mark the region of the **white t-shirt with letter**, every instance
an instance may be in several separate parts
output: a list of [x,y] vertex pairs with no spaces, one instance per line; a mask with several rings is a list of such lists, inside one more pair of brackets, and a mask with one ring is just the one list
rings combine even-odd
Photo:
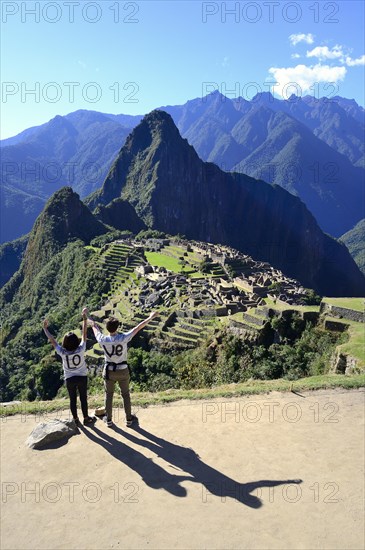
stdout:
[[61,346],[58,343],[54,350],[61,356],[62,360],[64,374],[64,378],[67,379],[74,376],[87,376],[87,368],[85,358],[86,342],[82,341],[76,350],[71,352],[66,350]]
[[104,353],[105,363],[112,363],[117,364],[117,370],[127,368],[127,343],[132,339],[133,335],[133,330],[130,331],[125,333],[118,333],[115,335],[105,335],[100,332],[97,332],[96,337],[97,341],[103,349]]

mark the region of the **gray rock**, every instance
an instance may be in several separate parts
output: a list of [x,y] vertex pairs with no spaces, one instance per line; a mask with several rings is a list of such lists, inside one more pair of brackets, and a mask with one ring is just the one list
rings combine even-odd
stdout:
[[35,428],[33,430],[26,441],[26,443],[30,448],[37,449],[45,446],[60,439],[67,438],[79,432],[73,419],[71,421],[55,419],[49,422],[40,424]]
[[149,295],[146,300],[146,305],[149,306],[153,307],[161,303],[162,300],[161,299],[160,295],[157,293],[153,293]]

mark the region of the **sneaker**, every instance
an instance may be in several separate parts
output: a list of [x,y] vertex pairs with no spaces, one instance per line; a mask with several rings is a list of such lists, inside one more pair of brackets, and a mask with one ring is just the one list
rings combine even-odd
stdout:
[[133,425],[134,423],[138,423],[138,419],[135,415],[131,415],[131,418],[126,420],[126,426],[129,427]]
[[112,427],[113,426],[113,422],[110,418],[109,420],[106,416],[103,419],[103,420],[106,424],[108,427]]
[[92,424],[96,422],[96,418],[95,417],[91,417],[89,416],[85,418],[84,419],[83,425],[84,423],[84,425],[88,425]]
[[78,417],[76,417],[74,418],[73,419],[75,423],[77,427],[78,425],[78,427],[81,426],[81,423]]

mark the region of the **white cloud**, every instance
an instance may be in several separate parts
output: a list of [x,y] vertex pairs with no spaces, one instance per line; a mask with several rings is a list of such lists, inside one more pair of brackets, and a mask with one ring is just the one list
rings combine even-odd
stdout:
[[[296,67],[280,68],[273,67],[269,69],[269,73],[274,77],[277,83],[274,89],[277,94],[287,99],[289,89],[296,95],[301,96],[310,91],[311,86],[315,83],[323,82],[336,83],[343,80],[347,71],[346,67],[340,66],[331,67],[327,65],[317,64],[311,67],[299,63]],[[295,85],[289,86],[290,82]]]
[[[277,84],[273,87],[273,92],[286,99],[293,93],[300,96],[309,93],[313,89],[313,85],[321,83],[328,84],[336,84],[344,79],[348,71],[347,67],[352,67],[365,65],[365,55],[355,58],[350,57],[352,50],[346,46],[337,44],[332,47],[325,45],[316,46],[306,52],[306,57],[313,59],[312,63],[308,66],[304,64],[298,64],[294,67],[271,67],[268,71],[272,78],[273,76]],[[296,46],[300,41],[309,44],[314,44],[314,35],[310,33],[307,34],[301,33],[289,35],[289,40],[292,46]],[[291,59],[297,60],[303,56],[295,52],[291,54]]]
[[343,47],[339,45],[335,45],[331,50],[326,46],[316,46],[312,51],[307,51],[306,56],[309,57],[315,57],[320,60],[331,59],[338,59],[343,62],[345,55],[343,51]]
[[354,66],[365,65],[365,55],[362,55],[362,56],[356,59],[352,59],[351,57],[347,56],[345,61],[346,65],[351,66],[351,67]]
[[335,60],[350,67],[357,66],[365,64],[365,54],[356,59],[351,58],[348,53],[344,51],[344,47],[340,45],[335,45],[331,50],[326,46],[319,46],[310,51],[307,51],[306,55],[308,58],[312,57],[316,57],[319,61],[336,59]]
[[229,57],[227,56],[226,55],[223,59],[222,63],[221,64],[222,67],[228,67],[229,65]]
[[298,44],[300,42],[304,42],[308,44],[313,44],[314,40],[314,36],[310,33],[307,34],[301,33],[297,34],[291,34],[289,37],[290,43],[294,46]]

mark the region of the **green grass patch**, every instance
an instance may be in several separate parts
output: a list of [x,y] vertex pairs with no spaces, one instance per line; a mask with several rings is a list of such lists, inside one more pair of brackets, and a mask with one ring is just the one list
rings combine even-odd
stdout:
[[353,357],[357,359],[359,368],[365,368],[365,324],[363,323],[353,321],[346,319],[340,319],[336,317],[326,316],[325,319],[334,322],[348,325],[347,333],[349,338],[348,341],[340,345],[336,348],[339,352]]
[[[361,368],[365,368],[365,324],[349,321],[349,327],[348,331],[349,337],[349,341],[341,345],[337,348],[340,352],[352,356],[358,360],[358,366]],[[342,318],[340,322],[343,322]],[[335,319],[337,321],[339,320]]]
[[333,306],[345,308],[360,312],[364,312],[365,306],[365,302],[364,298],[338,298],[324,297],[322,301]]
[[163,267],[166,269],[175,273],[184,274],[188,275],[194,273],[194,272],[189,264],[187,264],[184,266],[181,264],[179,259],[171,256],[166,255],[162,253],[156,252],[145,252],[146,258],[150,265],[157,267]]
[[189,278],[196,278],[203,279],[208,278],[210,277],[206,275],[199,271],[192,272],[194,273],[189,274]]
[[[132,394],[132,402],[135,407],[145,407],[151,405],[158,405],[183,400],[198,400],[235,397],[240,396],[264,394],[274,391],[287,392],[310,391],[314,390],[342,388],[347,389],[358,389],[365,386],[365,375],[352,375],[348,376],[331,374],[305,378],[292,382],[283,379],[267,381],[251,380],[244,383],[224,385],[206,389],[186,390],[169,390],[161,392],[137,392]],[[35,414],[45,414],[68,409],[68,399],[64,398],[51,401],[20,402],[22,403],[6,406],[0,406],[0,413],[2,417],[18,414],[28,415]],[[89,409],[104,406],[104,395],[90,395],[88,399]]]
[[319,312],[320,306],[312,305],[292,305],[286,304],[279,302],[280,301],[275,302],[270,298],[265,298],[264,300],[266,304],[266,306],[277,311],[294,310],[301,312]]
[[147,261],[153,266],[158,267],[163,267],[169,270],[177,273],[181,273],[182,269],[182,265],[180,264],[178,259],[174,257],[168,256],[164,254],[156,252],[147,252],[145,253]]
[[126,317],[130,316],[131,309],[128,303],[123,302],[125,301],[121,301],[117,304],[117,308],[116,308],[120,313],[122,316]]
[[236,312],[236,313],[229,315],[221,317],[219,317],[220,322],[224,325],[228,325],[230,320],[235,320],[235,321],[247,324],[250,324],[244,320],[243,315],[244,312]]
[[187,251],[184,248],[177,245],[167,245],[169,246],[165,246],[163,250],[165,250],[177,256],[183,256],[183,254]]
[[247,286],[244,282],[240,283],[234,282],[233,285],[240,289],[242,289],[247,292],[250,293],[252,292],[248,284]]

